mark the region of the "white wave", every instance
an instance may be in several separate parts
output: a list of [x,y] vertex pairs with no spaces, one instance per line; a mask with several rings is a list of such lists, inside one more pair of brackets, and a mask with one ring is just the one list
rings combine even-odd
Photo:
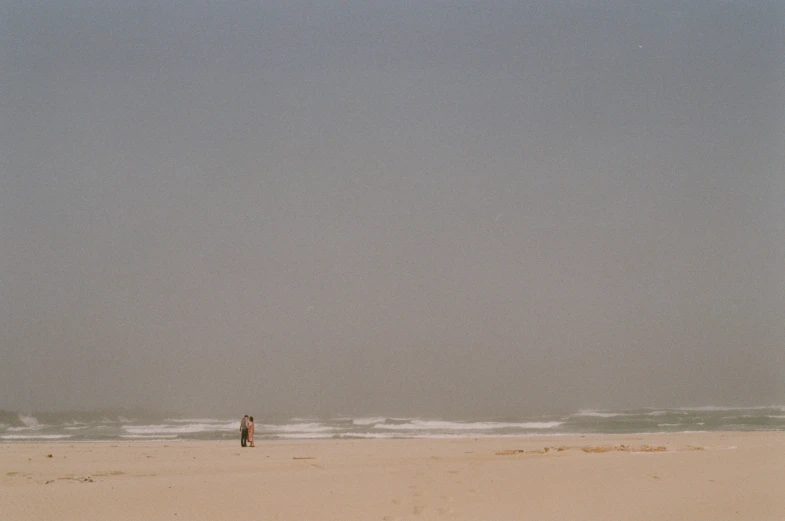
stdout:
[[336,436],[343,438],[353,438],[376,439],[389,439],[398,437],[400,436],[393,433],[376,433],[365,432],[361,433],[343,433]]
[[164,439],[172,439],[177,437],[177,434],[129,434],[125,435],[120,435],[121,438],[132,439],[143,439],[147,440]]
[[659,416],[668,414],[668,411],[660,410],[656,410],[658,411],[654,411],[647,413],[647,416]]
[[328,433],[289,433],[277,434],[276,437],[284,439],[321,439],[332,438],[334,434]]
[[106,416],[104,416],[99,420],[95,423],[104,424],[115,424],[119,423],[124,424],[132,423],[137,420],[132,418],[130,419],[120,415],[115,418],[114,419]]
[[29,434],[27,435],[0,435],[0,439],[11,440],[23,440],[46,439],[59,439],[70,438],[72,435],[62,435],[50,434],[46,435],[42,434]]
[[[219,424],[228,422],[233,420],[205,418],[181,419],[168,419],[168,418],[163,421],[171,423],[176,423],[213,424]],[[237,421],[237,427],[239,430],[239,421]]]
[[283,424],[285,425],[267,424],[262,425],[258,428],[263,431],[289,433],[315,433],[336,431],[336,428],[324,425],[320,423],[296,423],[294,424]]
[[682,407],[675,409],[680,411],[701,412],[726,412],[733,411],[756,410],[763,410],[777,407],[771,406],[701,406],[699,407]]
[[26,427],[8,427],[7,431],[12,432],[16,432],[27,431],[36,430],[39,428],[34,428],[28,427],[24,426]]
[[382,423],[386,421],[386,417],[368,417],[364,418],[357,418],[352,420],[352,424],[361,426],[377,424],[378,423]]
[[659,426],[657,427],[674,427],[679,426],[682,424],[666,423],[662,423],[657,425]]
[[574,416],[587,417],[591,417],[608,418],[622,416],[629,416],[629,414],[619,413],[615,413],[605,412],[593,410],[582,410],[574,414]]
[[88,428],[89,427],[85,425],[81,425],[79,426],[71,426],[65,427],[62,429],[66,430],[73,431],[79,430],[83,430]]
[[20,422],[26,427],[20,428],[16,429],[37,429],[41,427],[41,426],[36,418],[30,415],[24,415],[20,413],[18,416]]
[[766,417],[774,419],[785,419],[785,415],[768,415],[770,416],[766,416]]
[[[526,433],[502,434],[486,432],[477,432],[447,433],[415,431],[406,434],[398,433],[347,433],[338,436],[342,438],[384,439],[406,438],[407,439],[443,439],[506,438],[533,438],[547,435],[543,433]],[[570,434],[556,433],[548,433],[547,436],[567,436]]]
[[429,420],[412,420],[411,422],[402,424],[377,424],[373,427],[377,429],[398,430],[488,430],[509,428],[528,429],[550,429],[562,425],[562,422],[555,421],[549,422],[534,422],[512,423],[490,422],[473,422],[469,423]]
[[200,423],[172,425],[163,424],[138,426],[124,425],[123,428],[128,434],[184,434],[220,431],[224,432],[227,431],[239,430],[239,422],[231,422],[227,423]]

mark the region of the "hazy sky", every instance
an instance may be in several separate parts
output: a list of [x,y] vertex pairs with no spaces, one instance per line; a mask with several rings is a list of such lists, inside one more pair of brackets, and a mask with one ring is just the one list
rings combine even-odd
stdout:
[[126,406],[210,413],[503,415],[557,408],[785,404],[785,7],[781,1],[609,1],[215,2],[23,1],[0,4],[0,408],[40,410]]

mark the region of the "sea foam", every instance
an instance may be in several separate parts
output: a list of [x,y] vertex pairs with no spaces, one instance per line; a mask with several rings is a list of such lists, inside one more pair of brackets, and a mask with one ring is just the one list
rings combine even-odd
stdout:
[[55,439],[63,439],[70,438],[72,435],[56,434],[28,434],[20,435],[9,434],[5,435],[0,435],[0,439],[9,440],[32,440]]
[[123,430],[130,434],[153,434],[157,435],[164,434],[191,434],[204,432],[227,431],[239,430],[239,422],[225,422],[223,423],[198,423],[169,425],[165,424],[133,426],[135,425],[123,425]]
[[409,423],[397,424],[378,423],[373,426],[378,429],[399,430],[442,430],[453,431],[476,430],[489,430],[510,428],[521,429],[551,429],[559,426],[563,423],[557,421],[545,422],[528,422],[514,423],[492,422],[460,422],[433,420],[413,420]]
[[320,433],[333,431],[337,429],[331,426],[327,426],[321,423],[317,423],[299,423],[278,425],[272,424],[264,424],[258,427],[258,430],[270,432],[283,433]]
[[372,425],[385,422],[388,419],[385,417],[369,417],[367,418],[357,418],[352,420],[352,423],[359,426]]

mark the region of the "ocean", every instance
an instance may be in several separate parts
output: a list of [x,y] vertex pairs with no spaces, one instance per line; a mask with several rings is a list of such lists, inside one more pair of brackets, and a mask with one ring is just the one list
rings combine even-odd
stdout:
[[[384,416],[317,418],[290,418],[281,421],[256,417],[256,440],[404,438],[464,438],[613,433],[673,433],[684,432],[785,430],[785,406],[760,406],[756,407],[710,407],[621,410],[583,410],[568,414],[541,415],[529,417],[462,420],[412,417],[388,417]],[[101,441],[122,442],[161,440],[172,441],[203,440],[236,440],[239,436],[239,418],[192,418],[141,412],[113,411],[27,414],[0,410],[0,442],[51,441]]]

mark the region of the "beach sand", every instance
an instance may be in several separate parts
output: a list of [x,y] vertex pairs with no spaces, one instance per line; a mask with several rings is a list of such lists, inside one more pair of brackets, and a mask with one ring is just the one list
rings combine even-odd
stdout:
[[552,437],[402,440],[336,440],[258,441],[256,448],[241,448],[238,442],[28,443],[0,443],[0,519],[5,520],[229,520],[418,520],[449,519],[479,521],[511,520],[554,521],[715,521],[728,520],[785,521],[785,432],[725,433],[559,436]]

